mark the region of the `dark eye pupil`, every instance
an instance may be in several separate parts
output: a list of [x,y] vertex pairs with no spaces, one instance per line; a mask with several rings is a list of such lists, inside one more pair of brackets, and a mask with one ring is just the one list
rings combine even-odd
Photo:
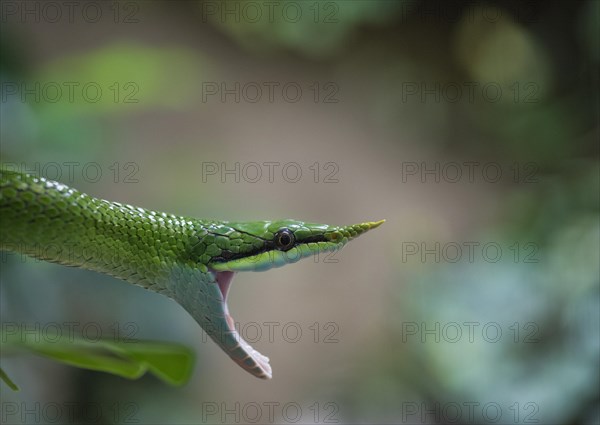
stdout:
[[287,248],[291,247],[292,244],[293,246],[293,236],[288,230],[284,230],[279,233],[279,234],[277,238],[277,241],[280,248]]

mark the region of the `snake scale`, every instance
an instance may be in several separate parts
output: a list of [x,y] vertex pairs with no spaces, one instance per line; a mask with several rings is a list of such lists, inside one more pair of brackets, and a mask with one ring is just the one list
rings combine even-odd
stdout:
[[241,367],[257,377],[267,379],[273,376],[268,358],[252,348],[237,332],[226,302],[232,278],[237,271],[262,271],[296,262],[302,258],[339,249],[352,239],[380,225],[382,221],[343,226],[332,226],[291,220],[234,222],[207,220],[179,216],[95,198],[55,181],[12,171],[0,170],[0,246],[1,250],[17,252],[48,261],[104,273],[170,297],[183,307],[215,342]]

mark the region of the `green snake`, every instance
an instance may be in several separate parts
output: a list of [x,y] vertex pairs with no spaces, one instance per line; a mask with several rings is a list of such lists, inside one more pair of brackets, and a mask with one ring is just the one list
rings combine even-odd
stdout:
[[173,215],[95,198],[57,182],[13,171],[0,170],[0,250],[17,252],[48,261],[104,273],[170,297],[183,307],[215,342],[239,365],[256,377],[267,379],[272,377],[269,359],[252,348],[237,332],[226,302],[232,278],[237,271],[262,271],[296,262],[302,258],[339,249],[352,239],[382,224],[384,220],[339,227],[291,220],[239,222],[204,220]]

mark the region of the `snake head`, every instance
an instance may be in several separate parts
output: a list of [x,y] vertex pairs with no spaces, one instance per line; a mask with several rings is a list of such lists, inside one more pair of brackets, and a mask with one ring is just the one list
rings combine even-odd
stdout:
[[[231,283],[236,272],[245,271],[262,271],[296,262],[303,258],[339,250],[349,241],[368,231],[381,225],[384,221],[370,222],[340,227],[289,220],[274,221],[242,222],[214,222],[202,230],[204,235],[193,248],[194,255],[202,264],[206,264],[213,279],[209,286],[200,286],[203,290],[186,292],[179,296],[178,300],[196,319],[211,338],[238,364],[256,377],[267,379],[271,378],[272,373],[268,358],[251,347],[237,332],[234,321],[229,312],[227,298]],[[199,300],[197,296],[199,292],[204,292],[207,296]],[[200,304],[210,304],[209,308],[198,308]]]
[[236,237],[240,242],[230,248],[222,249],[220,254],[213,257],[209,263],[211,269],[217,271],[263,271],[297,262],[303,258],[339,250],[349,241],[368,231],[381,225],[385,220],[374,222],[368,222],[346,226],[333,226],[289,220],[269,221],[232,223],[223,223],[236,231]]

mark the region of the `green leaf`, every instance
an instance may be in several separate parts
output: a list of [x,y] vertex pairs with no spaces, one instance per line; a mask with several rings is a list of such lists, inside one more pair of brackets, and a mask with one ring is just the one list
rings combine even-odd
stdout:
[[6,383],[8,387],[12,389],[14,391],[19,391],[19,387],[14,383],[2,369],[1,367],[0,370],[0,379]]
[[[145,341],[143,345],[130,343],[124,344],[126,348],[126,352],[122,352],[122,354],[139,363],[146,366],[149,371],[164,381],[176,386],[184,384],[189,378],[192,372],[194,359],[193,352],[186,347],[173,344],[169,345],[159,342]],[[112,347],[116,350],[123,348],[123,344]]]
[[[177,386],[182,385],[188,381],[192,372],[194,360],[194,354],[189,348],[180,344],[155,341],[137,341],[90,340],[63,333],[52,335],[46,332],[43,336],[28,332],[26,335],[2,335],[3,349],[17,349],[26,350],[62,363],[81,368],[109,373],[129,379],[137,379],[148,371],[166,383]],[[10,386],[8,382],[3,374],[2,379]]]

